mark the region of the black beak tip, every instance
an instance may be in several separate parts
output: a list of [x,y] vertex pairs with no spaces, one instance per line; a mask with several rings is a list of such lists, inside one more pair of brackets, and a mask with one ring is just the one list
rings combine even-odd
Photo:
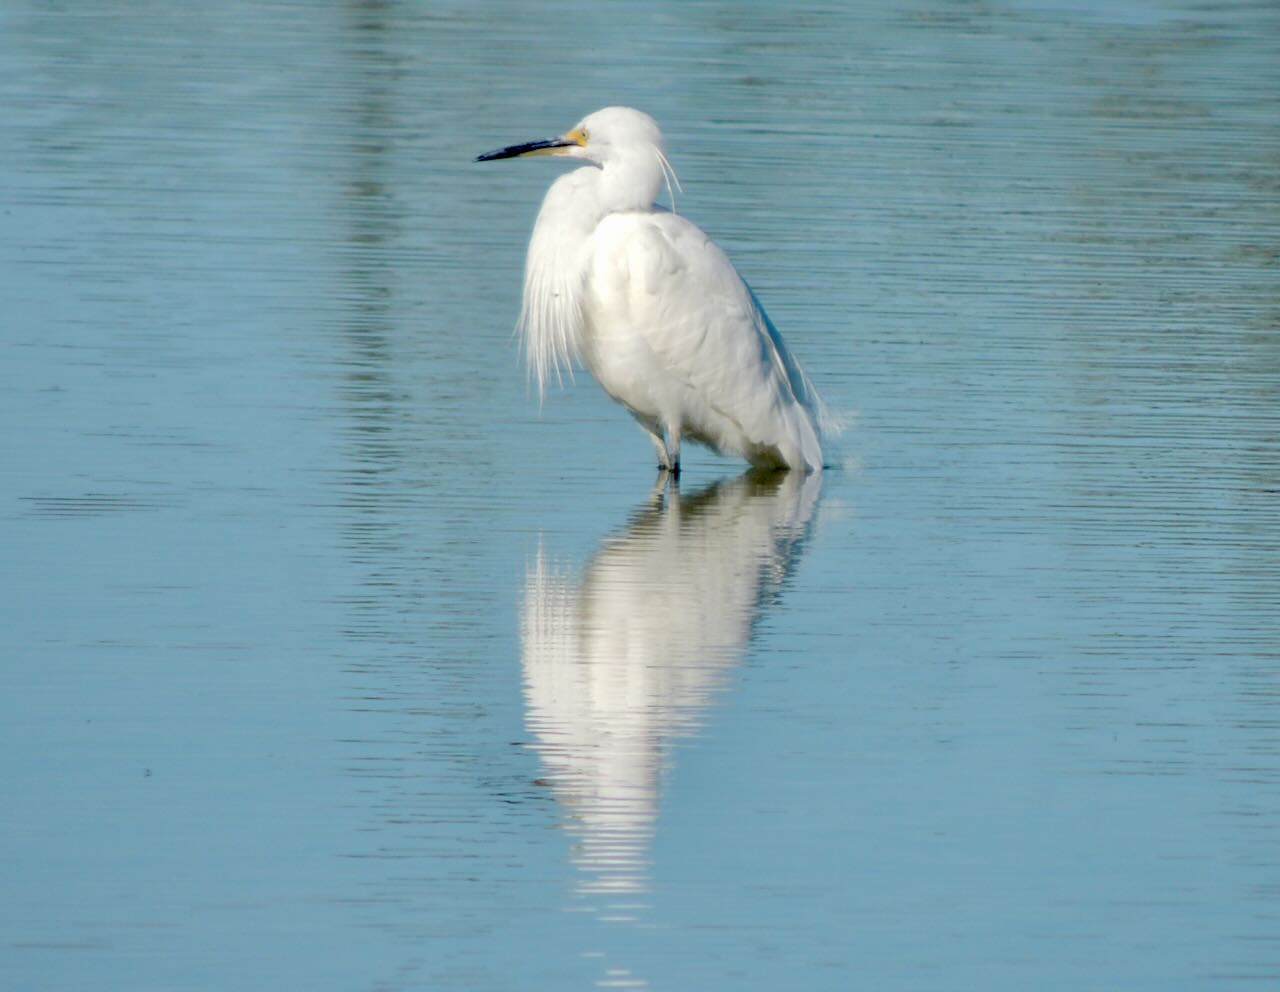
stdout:
[[519,157],[533,152],[569,146],[575,143],[559,137],[534,141],[506,147],[482,154],[476,157],[475,162],[481,162]]

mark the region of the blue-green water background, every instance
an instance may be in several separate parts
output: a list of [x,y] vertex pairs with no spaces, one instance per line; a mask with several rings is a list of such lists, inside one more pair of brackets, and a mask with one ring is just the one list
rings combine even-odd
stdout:
[[[1272,2],[636,3],[5,3],[0,4],[0,582],[0,983],[21,990],[776,990],[1232,989],[1280,986],[1280,11]],[[807,486],[739,480],[740,466],[691,449],[680,492],[651,497],[652,451],[640,432],[583,377],[538,409],[511,341],[526,237],[555,162],[471,163],[476,152],[561,131],[607,103],[640,105],[663,123],[687,214],[726,246],[832,404],[854,417],[834,470]]]

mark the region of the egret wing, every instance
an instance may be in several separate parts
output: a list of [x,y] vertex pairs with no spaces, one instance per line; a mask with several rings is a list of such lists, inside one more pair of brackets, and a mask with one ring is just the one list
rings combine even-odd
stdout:
[[667,373],[706,401],[710,406],[739,425],[752,443],[763,445],[795,444],[813,468],[821,466],[821,455],[812,416],[817,394],[725,253],[702,230],[680,216],[664,212],[613,215],[600,224],[595,237],[592,289],[604,310],[644,339]]

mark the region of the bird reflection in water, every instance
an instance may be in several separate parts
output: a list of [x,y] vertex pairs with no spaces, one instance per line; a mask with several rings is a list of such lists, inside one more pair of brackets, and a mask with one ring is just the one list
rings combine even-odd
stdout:
[[544,779],[566,811],[566,827],[575,837],[573,860],[582,873],[578,895],[615,898],[608,910],[626,915],[636,896],[649,890],[647,847],[657,818],[659,782],[675,741],[694,734],[729,669],[740,659],[764,610],[773,602],[798,558],[818,500],[822,474],[752,472],[687,495],[662,476],[650,497],[623,529],[606,538],[582,571],[551,563],[542,549],[527,572],[522,607],[522,652],[528,729],[544,768]]

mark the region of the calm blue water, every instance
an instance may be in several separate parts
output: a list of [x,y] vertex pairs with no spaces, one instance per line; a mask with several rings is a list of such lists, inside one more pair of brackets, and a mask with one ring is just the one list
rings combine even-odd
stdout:
[[[1280,984],[1280,11],[1270,2],[775,5],[760,3],[7,3],[0,7],[0,459],[0,783],[0,982],[20,990],[902,990],[1254,989]],[[649,442],[586,378],[537,404],[511,341],[526,238],[554,162],[471,163],[476,152],[557,132],[613,101],[641,106],[662,121],[685,191],[678,206],[725,244],[831,402],[853,419],[834,469],[819,479],[761,479],[694,449],[679,489],[655,487]]]

